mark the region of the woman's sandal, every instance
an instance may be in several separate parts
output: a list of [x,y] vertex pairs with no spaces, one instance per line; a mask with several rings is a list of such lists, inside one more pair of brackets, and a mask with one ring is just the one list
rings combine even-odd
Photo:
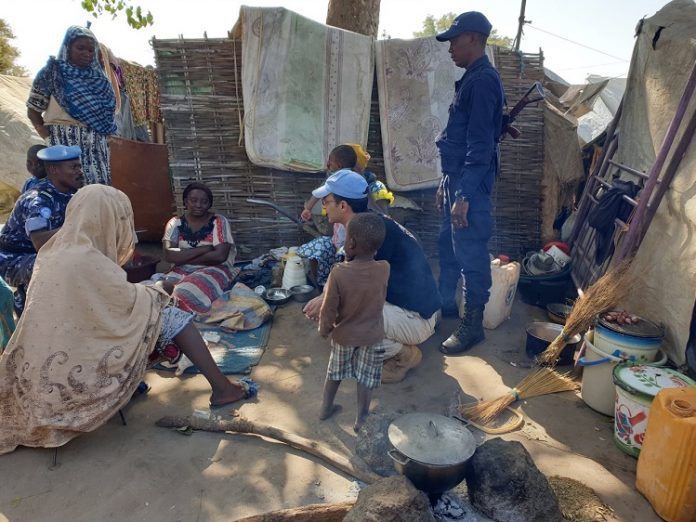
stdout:
[[235,403],[239,401],[248,399],[256,396],[258,392],[258,384],[248,377],[244,377],[236,382],[244,389],[244,396],[236,400],[222,403],[214,403],[210,402],[210,409],[217,409],[225,407]]

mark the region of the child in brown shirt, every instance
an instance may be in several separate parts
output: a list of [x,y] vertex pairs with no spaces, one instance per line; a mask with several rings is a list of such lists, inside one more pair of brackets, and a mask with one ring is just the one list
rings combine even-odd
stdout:
[[380,386],[384,354],[383,340],[384,330],[382,310],[385,302],[390,266],[386,261],[375,261],[374,256],[384,240],[385,226],[381,217],[376,214],[370,212],[357,214],[348,222],[344,248],[348,261],[334,265],[324,290],[324,297],[319,320],[319,333],[324,337],[330,336],[332,347],[325,384],[320,419],[325,420],[340,410],[340,406],[333,403],[342,379],[354,377],[357,381],[357,396],[358,410],[353,431],[358,431],[367,418],[373,389]]

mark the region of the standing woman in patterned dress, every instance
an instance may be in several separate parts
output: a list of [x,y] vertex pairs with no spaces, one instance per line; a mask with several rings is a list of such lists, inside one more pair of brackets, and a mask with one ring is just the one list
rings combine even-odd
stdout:
[[80,146],[82,153],[82,166],[86,184],[100,184],[111,185],[110,155],[108,137],[116,132],[114,117],[116,102],[114,91],[98,60],[99,47],[95,35],[88,29],[72,25],[67,31],[57,58],[52,56],[34,80],[27,105],[29,118],[40,136],[50,145]]

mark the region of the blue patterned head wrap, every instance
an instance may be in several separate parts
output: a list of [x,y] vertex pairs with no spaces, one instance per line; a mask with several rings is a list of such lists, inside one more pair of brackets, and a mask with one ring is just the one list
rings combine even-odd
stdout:
[[[47,65],[38,73],[35,83],[39,83],[44,92],[50,92],[66,112],[75,119],[101,134],[108,135],[115,133],[114,113],[116,104],[114,91],[99,62],[99,47],[96,37],[89,29],[78,26],[70,26],[66,33],[57,58],[51,57]],[[95,43],[95,53],[91,64],[86,67],[78,67],[70,63],[69,58],[70,45],[77,39],[82,37],[89,38]]]

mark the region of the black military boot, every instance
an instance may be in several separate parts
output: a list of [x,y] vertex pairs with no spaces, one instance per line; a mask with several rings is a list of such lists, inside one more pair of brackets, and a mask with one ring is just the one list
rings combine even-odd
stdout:
[[484,306],[479,306],[473,307],[466,305],[465,314],[454,333],[446,340],[442,344],[439,350],[446,355],[455,355],[462,354],[477,344],[485,339],[484,329],[482,324],[483,318]]

